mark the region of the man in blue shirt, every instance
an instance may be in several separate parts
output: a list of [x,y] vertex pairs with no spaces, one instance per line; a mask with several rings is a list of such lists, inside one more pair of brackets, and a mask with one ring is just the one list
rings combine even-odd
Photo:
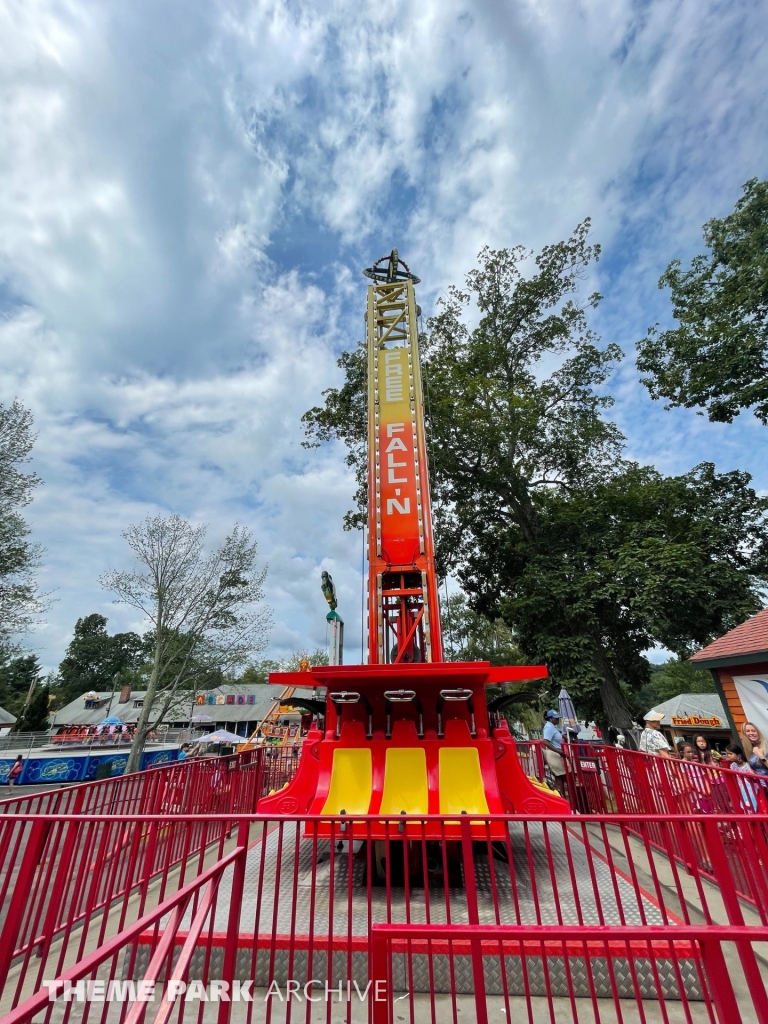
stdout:
[[562,747],[563,737],[559,727],[560,715],[554,710],[548,710],[545,716],[545,724],[543,729],[544,753],[545,760],[554,778],[554,783],[559,794],[565,798],[565,764],[562,754]]

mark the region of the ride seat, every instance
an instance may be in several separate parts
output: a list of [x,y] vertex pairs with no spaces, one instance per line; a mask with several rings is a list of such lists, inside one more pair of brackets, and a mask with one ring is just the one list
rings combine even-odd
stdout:
[[350,815],[368,813],[372,792],[372,757],[370,748],[349,748],[339,747],[334,750],[329,791],[321,814],[335,816],[344,813]]
[[[439,809],[441,814],[467,813],[485,815],[489,813],[477,741],[472,739],[467,722],[459,719],[451,719],[444,722],[445,736],[438,753],[439,775]],[[481,740],[480,744],[487,744],[488,740]]]
[[347,815],[368,813],[371,801],[373,786],[373,772],[371,744],[366,738],[366,730],[362,722],[354,720],[342,723],[340,738],[340,745],[333,748],[330,769],[330,782],[327,796],[320,812],[324,815],[339,815],[342,811]]
[[423,747],[402,746],[387,749],[385,757],[385,771],[381,805],[378,812],[387,815],[398,815],[404,812],[409,815],[427,814],[429,810],[426,755]]

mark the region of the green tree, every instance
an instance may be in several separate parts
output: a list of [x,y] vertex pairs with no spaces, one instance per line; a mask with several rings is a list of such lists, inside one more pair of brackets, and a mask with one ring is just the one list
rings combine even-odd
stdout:
[[[471,563],[458,571],[465,588],[480,609],[500,610],[529,659],[547,663],[554,677],[580,700],[579,711],[626,728],[623,708],[636,709],[630,694],[649,685],[651,669],[643,653],[660,643],[683,658],[758,610],[768,574],[768,501],[750,489],[747,473],[718,474],[706,463],[683,476],[666,478],[651,468],[628,465],[601,484],[536,495],[537,537],[534,544],[498,519],[476,533]],[[623,704],[613,703],[616,691],[624,696]]]
[[704,407],[711,422],[730,422],[744,409],[751,409],[763,424],[768,423],[768,181],[748,180],[733,212],[722,219],[711,219],[703,228],[704,240],[710,252],[696,256],[686,271],[678,259],[671,262],[659,282],[659,288],[670,288],[674,316],[680,326],[660,333],[658,324],[649,329],[647,337],[638,343],[638,367],[650,376],[641,378],[654,399],[669,398],[669,406]]
[[17,731],[28,732],[43,732],[48,730],[50,709],[52,694],[47,684],[36,687],[28,704],[16,726]]
[[28,631],[34,619],[44,608],[33,576],[41,560],[42,549],[29,541],[30,531],[20,511],[31,502],[33,491],[41,482],[35,473],[23,473],[20,468],[29,461],[35,438],[32,432],[32,415],[19,401],[15,400],[10,406],[0,405],[0,656],[10,657],[16,652],[15,637]]
[[637,713],[644,713],[656,705],[681,694],[713,693],[717,692],[710,672],[695,669],[689,661],[673,658],[664,663],[650,665],[650,682],[631,696],[633,706]]
[[294,653],[290,658],[280,660],[264,659],[251,664],[247,667],[240,677],[230,681],[247,684],[268,684],[268,677],[271,672],[295,672],[300,670],[300,664],[303,658],[307,658],[311,666],[327,666],[329,662],[328,653],[318,648],[311,652],[303,651]]
[[18,718],[31,694],[40,682],[42,671],[36,654],[15,656],[6,660],[0,667],[0,706]]
[[[528,662],[547,662],[557,683],[566,685],[586,705],[581,709],[625,730],[634,722],[629,694],[649,682],[649,666],[642,653],[660,643],[681,656],[743,619],[757,606],[765,577],[765,507],[743,474],[717,475],[712,467],[700,467],[683,477],[667,479],[622,459],[623,436],[603,415],[611,402],[604,385],[620,352],[614,345],[602,347],[587,325],[585,308],[598,302],[596,293],[578,303],[578,286],[599,252],[587,244],[587,221],[568,240],[542,250],[527,277],[523,273],[527,250],[484,250],[464,292],[451,288],[421,345],[439,569],[455,572],[474,610],[492,620],[503,617]],[[341,363],[348,377],[342,389],[325,392],[325,406],[304,414],[308,445],[337,437],[350,445],[350,455],[362,479],[365,432],[362,363],[364,352],[361,346]],[[474,327],[464,321],[472,296],[481,316]]]
[[57,704],[60,708],[90,690],[100,692],[112,690],[115,675],[126,670],[137,670],[145,657],[145,643],[141,636],[133,632],[115,634],[111,637],[106,630],[108,618],[96,612],[76,620],[72,640],[59,667],[55,691]]
[[148,621],[153,638],[147,684],[125,773],[138,770],[147,735],[154,725],[187,710],[203,673],[209,678],[211,673],[231,671],[266,646],[271,624],[270,612],[261,605],[266,569],[256,568],[256,545],[248,531],[237,527],[211,555],[204,552],[205,526],[195,527],[179,515],[148,517],[143,523],[130,526],[123,534],[138,567],[130,570],[112,570],[101,578],[102,585],[116,593],[119,601],[141,612]]
[[525,663],[525,659],[516,643],[513,632],[500,616],[492,621],[470,607],[464,594],[460,592],[451,594],[441,608],[441,618],[444,658],[450,661],[488,661],[493,665],[513,665]]

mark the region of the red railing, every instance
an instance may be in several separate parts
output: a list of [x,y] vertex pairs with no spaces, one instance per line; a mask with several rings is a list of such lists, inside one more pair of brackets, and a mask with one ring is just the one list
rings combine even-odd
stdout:
[[265,796],[282,789],[293,778],[297,771],[301,752],[299,747],[294,755],[293,748],[273,747],[266,746],[257,749],[261,759],[262,777],[260,795]]
[[175,813],[213,813],[231,810],[254,811],[257,798],[262,795],[262,749],[254,749],[241,754],[222,757],[187,759],[126,775],[85,783],[77,783],[57,789],[9,797],[0,801],[0,814],[77,814],[90,815],[124,813],[134,814]]
[[[142,904],[147,887],[157,879],[164,888],[175,869],[182,879],[194,857],[203,858],[215,845],[220,848],[232,829],[212,814],[251,814],[261,793],[262,782],[260,756],[249,752],[239,757],[206,758],[177,763],[123,777],[7,800],[6,816],[0,818],[0,906],[4,923],[0,936],[0,978],[16,957],[40,956],[57,936],[84,923],[113,903],[135,895]],[[177,815],[192,815],[180,827]],[[68,814],[57,813],[63,804]],[[132,814],[128,822],[118,816]]]
[[[117,1018],[138,1024],[138,1009],[98,1002],[46,1003],[45,980],[127,982],[171,976],[180,983],[251,982],[261,1020],[270,987],[276,1008],[288,985],[341,992],[346,1011],[370,1018],[376,1011],[368,981],[383,976],[370,958],[378,925],[386,925],[388,998],[406,1020],[470,1020],[478,992],[500,1020],[502,1008],[526,1016],[524,1000],[564,998],[560,1020],[623,1019],[591,1017],[591,1008],[622,999],[640,1021],[666,1018],[636,1016],[646,998],[701,1010],[717,1024],[739,1024],[731,1000],[716,988],[725,961],[739,1006],[744,990],[763,998],[754,945],[768,936],[768,816],[742,816],[737,822],[717,815],[636,818],[628,815],[571,816],[554,819],[462,816],[457,840],[455,818],[410,819],[406,837],[400,818],[354,817],[356,840],[350,841],[352,818],[233,816],[198,815],[5,817],[0,820],[0,885],[8,906],[1,932],[0,1007],[17,1021],[60,1019],[102,1024]],[[734,829],[758,899],[747,914],[727,853]],[[139,1008],[159,1023],[183,1011],[183,1005],[160,1001]],[[697,842],[709,862],[711,879],[698,870],[692,851]],[[767,1001],[746,1019],[766,1024]],[[60,870],[73,848],[81,852],[69,871]],[[403,938],[403,925],[430,929]],[[221,1003],[219,1020],[225,1024],[232,1004]],[[320,823],[329,827],[329,838],[317,837]],[[300,1020],[309,1005],[304,1001],[294,1012]],[[464,935],[467,925],[487,930]]]
[[[739,896],[754,903],[762,897],[761,881],[754,879],[752,867],[741,855],[739,824],[745,816],[768,812],[768,779],[754,774],[749,775],[718,767],[606,746],[573,744],[565,746],[567,793],[573,810],[580,814],[629,814],[645,821],[651,815],[673,816],[699,814],[728,816],[730,824],[722,823],[725,858]],[[714,877],[712,864],[702,839],[702,828],[689,830],[687,847],[683,848],[680,842],[651,829],[648,834],[653,844],[688,866],[694,865],[699,873],[710,878]],[[540,740],[519,745],[519,755],[527,772],[543,781],[549,781]]]
[[[376,1024],[429,1019],[412,985],[415,968],[436,974],[436,962],[447,960],[452,966],[463,960],[471,963],[473,991],[462,998],[452,987],[436,1018],[433,998],[431,1019],[487,1024],[505,1013],[505,1020],[599,1021],[604,1020],[705,1020],[722,1024],[740,1024],[753,1018],[764,1024],[768,999],[756,956],[755,943],[768,939],[768,928],[710,926],[706,931],[692,926],[604,927],[564,926],[556,930],[535,926],[454,925],[450,931],[431,925],[373,925],[371,949],[371,1021]],[[489,994],[486,981],[490,976],[501,990]],[[731,944],[738,952],[738,961],[728,955]]]

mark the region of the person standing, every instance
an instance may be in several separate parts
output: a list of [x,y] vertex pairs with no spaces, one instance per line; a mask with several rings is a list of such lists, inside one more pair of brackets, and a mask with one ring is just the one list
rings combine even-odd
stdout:
[[565,797],[565,777],[566,771],[562,748],[563,737],[559,727],[560,715],[554,710],[548,710],[545,716],[545,722],[543,730],[544,752],[544,758],[554,778],[555,787],[560,796]]
[[644,716],[645,727],[640,737],[639,748],[641,752],[658,754],[663,757],[670,757],[670,745],[660,728],[660,724],[664,717],[664,713],[651,711]]
[[746,774],[753,774],[753,771],[747,761],[742,748],[739,744],[733,744],[727,745],[725,755],[728,766],[731,770]]
[[747,722],[742,725],[741,731],[742,745],[748,765],[755,773],[761,776],[768,776],[768,742],[754,723]]
[[7,786],[10,791],[13,785],[18,785],[18,780],[21,776],[24,766],[23,756],[19,754],[10,769],[7,779]]

